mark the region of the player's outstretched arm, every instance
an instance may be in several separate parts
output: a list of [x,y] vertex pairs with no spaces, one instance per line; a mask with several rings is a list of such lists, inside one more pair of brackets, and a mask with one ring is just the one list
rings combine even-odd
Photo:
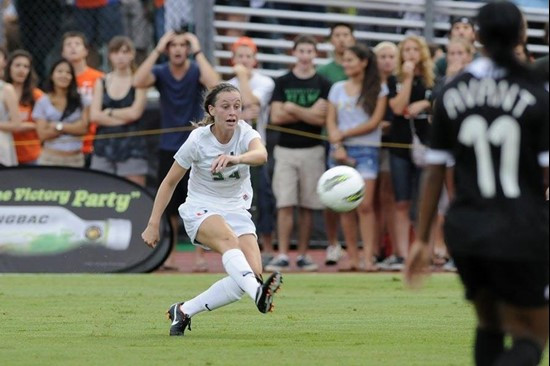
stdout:
[[187,171],[176,162],[174,162],[171,168],[158,189],[151,214],[146,228],[142,234],[142,238],[148,246],[154,248],[158,243],[160,239],[160,235],[159,230],[161,217],[167,206],[177,185],[183,177]]
[[411,251],[407,259],[404,275],[404,279],[407,285],[413,287],[420,285],[423,273],[425,272],[431,257],[430,248],[428,244],[430,229],[434,218],[441,193],[446,171],[446,165],[430,165],[426,168],[425,175],[425,179],[422,187],[421,196],[419,200],[420,203],[418,229],[417,238],[413,244]]
[[220,172],[226,167],[235,165],[240,164],[244,164],[252,166],[257,166],[265,164],[268,156],[267,151],[260,138],[254,138],[249,144],[249,150],[245,153],[237,156],[233,155],[221,155],[216,158],[213,162],[211,167],[211,171],[215,173]]

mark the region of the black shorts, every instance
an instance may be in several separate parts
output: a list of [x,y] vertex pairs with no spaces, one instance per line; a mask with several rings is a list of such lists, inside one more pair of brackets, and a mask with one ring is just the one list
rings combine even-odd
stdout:
[[467,300],[474,300],[479,290],[487,290],[496,296],[498,300],[511,305],[521,307],[539,307],[548,305],[549,264],[547,260],[539,261],[506,261],[464,256],[454,256],[454,260],[461,279],[465,287],[466,296]]
[[[176,187],[171,200],[168,205],[166,209],[166,214],[170,216],[179,215],[178,209],[180,205],[184,203],[186,199],[188,190],[188,184],[190,173],[190,171],[188,171]],[[173,157],[176,153],[176,151],[159,150],[158,179],[159,185],[168,173],[174,162],[175,161]]]

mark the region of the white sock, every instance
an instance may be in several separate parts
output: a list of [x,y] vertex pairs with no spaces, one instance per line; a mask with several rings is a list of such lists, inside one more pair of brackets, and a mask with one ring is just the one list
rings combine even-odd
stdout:
[[223,264],[226,271],[237,284],[243,290],[254,300],[255,300],[257,290],[260,285],[256,279],[255,275],[245,257],[243,252],[239,249],[232,249],[225,252],[222,257]]
[[184,303],[180,308],[183,312],[191,317],[203,311],[211,311],[239,300],[243,296],[244,292],[234,280],[230,277],[225,277],[215,283],[205,291],[194,298]]

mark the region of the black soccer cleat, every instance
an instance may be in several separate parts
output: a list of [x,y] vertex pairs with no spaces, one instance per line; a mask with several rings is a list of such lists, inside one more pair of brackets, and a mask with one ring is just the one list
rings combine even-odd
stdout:
[[257,292],[255,302],[259,311],[262,313],[266,313],[273,310],[273,298],[274,294],[278,291],[282,283],[282,276],[280,272],[273,272],[268,278],[258,289]]
[[167,312],[168,318],[172,321],[170,329],[170,336],[183,336],[185,331],[186,326],[191,331],[191,317],[181,311],[180,306],[184,303],[176,303],[171,306]]

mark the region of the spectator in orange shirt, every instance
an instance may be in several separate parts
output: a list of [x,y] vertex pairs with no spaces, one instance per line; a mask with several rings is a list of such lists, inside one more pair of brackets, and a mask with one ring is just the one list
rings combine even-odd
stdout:
[[41,144],[36,131],[36,125],[32,117],[32,110],[36,101],[43,95],[42,91],[36,87],[37,83],[37,77],[33,67],[32,56],[29,52],[20,49],[12,52],[8,59],[5,74],[5,80],[13,85],[16,93],[19,106],[19,111],[21,119],[25,124],[22,131],[13,133],[19,165],[36,165],[37,160],[41,153]]
[[[93,91],[96,80],[102,78],[104,73],[98,70],[92,68],[87,65],[86,59],[89,47],[84,33],[71,31],[64,34],[62,44],[62,57],[68,60],[74,68],[76,76],[76,80],[79,94],[82,96],[82,101],[85,107],[91,105]],[[83,148],[83,152],[85,156],[85,167],[89,167],[93,150],[93,141],[97,127],[95,123],[90,123],[88,129],[88,133],[85,137]]]

